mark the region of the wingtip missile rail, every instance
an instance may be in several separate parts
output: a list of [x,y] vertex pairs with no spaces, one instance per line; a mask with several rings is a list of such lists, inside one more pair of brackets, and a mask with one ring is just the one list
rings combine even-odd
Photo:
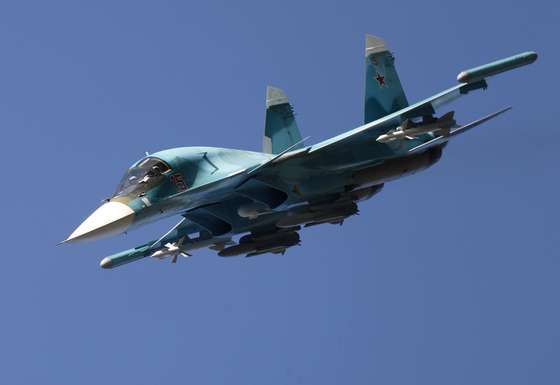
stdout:
[[484,79],[491,76],[533,63],[538,58],[538,54],[533,51],[528,51],[515,55],[467,70],[460,72],[457,77],[458,82],[463,83],[473,83]]

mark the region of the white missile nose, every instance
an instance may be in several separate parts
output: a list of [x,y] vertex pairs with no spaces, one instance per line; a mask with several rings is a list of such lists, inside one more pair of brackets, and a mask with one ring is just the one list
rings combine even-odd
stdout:
[[377,142],[384,143],[388,141],[389,139],[389,135],[385,134],[383,134],[379,136],[376,140]]
[[105,257],[100,263],[100,267],[103,268],[107,269],[112,267],[112,261],[109,257]]
[[118,202],[110,201],[105,203],[96,210],[81,224],[73,232],[63,243],[81,240],[90,240],[104,237],[124,232],[129,227],[133,220],[134,216],[134,211],[128,205]]

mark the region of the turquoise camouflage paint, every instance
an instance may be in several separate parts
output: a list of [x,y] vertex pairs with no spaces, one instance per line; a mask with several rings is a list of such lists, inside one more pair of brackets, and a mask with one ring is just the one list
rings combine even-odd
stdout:
[[[267,104],[265,122],[265,126],[263,152],[274,154],[278,154],[291,145],[302,140],[295,118],[293,108],[280,90],[268,86],[267,93]],[[293,148],[298,149],[303,148],[303,142]],[[280,93],[280,100],[274,100],[274,96],[279,96]]]
[[[374,121],[396,111],[400,110],[408,106],[408,102],[395,67],[395,59],[391,52],[386,49],[382,40],[371,36],[367,36],[366,46],[365,69],[366,67],[365,82],[364,119],[364,124]],[[368,52],[372,50],[376,52]]]
[[[237,234],[286,234],[300,230],[299,224],[341,223],[346,217],[355,213],[355,202],[369,198],[380,190],[385,182],[425,169],[438,161],[449,137],[436,137],[433,146],[434,133],[421,134],[414,138],[390,143],[380,143],[375,140],[379,135],[397,127],[405,120],[412,120],[419,124],[419,119],[433,116],[437,108],[471,91],[486,88],[486,82],[481,76],[487,76],[533,62],[537,55],[529,52],[463,72],[463,78],[473,81],[459,84],[429,98],[409,106],[393,63],[393,57],[380,39],[368,37],[368,47],[378,50],[366,57],[366,92],[364,106],[366,124],[320,143],[304,147],[299,143],[300,135],[289,103],[281,91],[274,88],[276,100],[282,100],[271,109],[268,100],[264,135],[272,142],[264,145],[264,152],[258,152],[208,147],[182,147],[157,152],[135,163],[132,170],[147,159],[160,159],[171,168],[156,177],[157,183],[149,188],[147,182],[138,190],[114,196],[111,200],[124,203],[134,210],[134,226],[172,215],[182,215],[182,222],[162,238],[105,258],[102,267],[113,267],[145,257],[186,235],[196,234],[196,238],[188,238],[186,245],[189,250],[200,247],[211,247],[219,251],[232,242],[232,237]],[[286,229],[277,227],[287,218],[297,226]],[[283,243],[263,251],[284,252]],[[309,222],[298,221],[298,216],[315,218]],[[412,151],[424,143],[429,144],[413,155]],[[343,213],[338,216],[329,217],[329,213]]]

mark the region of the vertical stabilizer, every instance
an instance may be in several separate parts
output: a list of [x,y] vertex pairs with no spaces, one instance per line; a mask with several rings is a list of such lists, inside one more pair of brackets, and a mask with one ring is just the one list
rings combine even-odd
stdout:
[[[301,141],[301,136],[294,116],[293,109],[289,102],[287,97],[281,89],[268,86],[266,96],[266,107],[265,130],[263,141],[263,152],[271,154],[277,154],[289,147]],[[294,147],[294,149],[302,148],[303,144]]]
[[366,70],[364,115],[364,123],[368,123],[391,113],[399,110],[408,106],[408,102],[401,84],[396,70],[394,64],[394,58],[382,39],[378,37],[370,35],[366,35],[366,46],[365,50]]

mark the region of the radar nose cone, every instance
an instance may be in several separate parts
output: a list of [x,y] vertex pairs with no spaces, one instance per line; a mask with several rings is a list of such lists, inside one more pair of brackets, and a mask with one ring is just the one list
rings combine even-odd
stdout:
[[90,240],[120,233],[126,230],[132,222],[134,217],[134,211],[128,205],[118,202],[110,201],[105,203],[96,210],[81,224],[73,232],[63,243],[81,240]]

